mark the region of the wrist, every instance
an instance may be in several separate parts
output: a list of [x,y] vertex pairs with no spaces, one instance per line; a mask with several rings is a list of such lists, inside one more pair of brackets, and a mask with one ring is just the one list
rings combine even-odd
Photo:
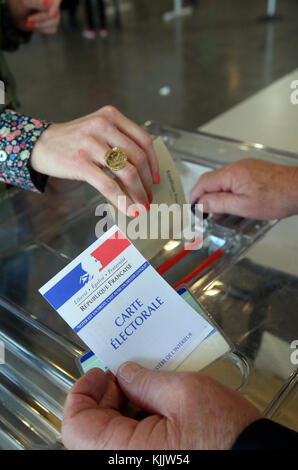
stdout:
[[48,154],[47,150],[51,141],[51,132],[55,127],[57,125],[49,123],[45,127],[41,133],[34,146],[31,153],[29,162],[31,167],[34,171],[39,173],[49,175],[49,162],[47,157],[44,157]]
[[5,108],[0,114],[0,119],[5,131],[0,138],[0,148],[3,158],[1,172],[1,181],[30,190],[41,192],[44,190],[47,178],[43,175],[37,174],[30,165],[30,156],[38,139],[49,123],[41,121]]

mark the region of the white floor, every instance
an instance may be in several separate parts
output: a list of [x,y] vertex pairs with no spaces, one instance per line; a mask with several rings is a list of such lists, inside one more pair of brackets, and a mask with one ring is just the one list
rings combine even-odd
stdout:
[[274,148],[296,153],[298,156],[298,104],[292,104],[291,99],[291,95],[295,90],[291,88],[291,84],[294,80],[298,80],[298,68],[291,73],[285,76],[266,88],[224,113],[200,127],[201,131],[241,140],[247,142],[260,143]]

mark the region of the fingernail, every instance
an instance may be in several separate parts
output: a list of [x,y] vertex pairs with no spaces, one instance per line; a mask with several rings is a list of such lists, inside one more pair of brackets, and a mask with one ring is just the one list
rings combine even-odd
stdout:
[[156,183],[154,184],[159,184],[160,182],[160,175],[158,172],[155,176],[154,182]]
[[150,209],[150,202],[148,202],[148,203],[144,205],[146,211],[149,211]]
[[148,200],[149,198],[149,204],[151,204],[153,200],[153,195],[152,191],[149,195]]
[[139,217],[140,214],[138,210],[133,209],[129,209],[128,216],[131,217],[135,218]]
[[131,383],[134,379],[137,374],[142,368],[141,366],[135,363],[129,362],[125,362],[127,363],[122,364],[118,370],[117,375],[121,377],[121,379],[128,383]]
[[49,16],[51,19],[55,18],[56,15],[55,12],[51,12],[50,11]]
[[44,2],[44,6],[46,9],[49,5],[50,4],[50,0],[44,0],[43,4]]
[[32,28],[34,27],[34,19],[30,18],[27,19],[26,27],[31,29]]

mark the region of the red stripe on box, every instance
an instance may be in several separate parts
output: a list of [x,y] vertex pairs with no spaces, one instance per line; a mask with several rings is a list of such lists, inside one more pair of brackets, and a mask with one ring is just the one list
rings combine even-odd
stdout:
[[208,257],[200,264],[187,275],[184,277],[177,283],[172,287],[176,290],[181,286],[180,285],[186,284],[188,283],[196,276],[205,269],[216,260],[222,256],[223,252],[219,249],[213,253],[213,254]]
[[190,250],[197,248],[204,241],[200,238],[196,238],[193,242],[191,242],[188,244],[169,259],[159,266],[156,270],[161,276],[163,274],[176,264],[187,255],[192,251]]

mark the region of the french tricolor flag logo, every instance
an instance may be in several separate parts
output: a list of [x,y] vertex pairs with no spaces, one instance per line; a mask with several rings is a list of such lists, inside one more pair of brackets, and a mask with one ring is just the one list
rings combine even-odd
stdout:
[[91,254],[95,259],[101,263],[101,268],[98,270],[100,271],[110,264],[113,260],[119,256],[130,244],[127,238],[118,230],[108,239],[103,243],[95,250]]
[[[49,303],[57,310],[80,290],[85,285],[93,278],[92,274],[84,269],[81,262],[68,273],[54,286],[45,293],[44,296]],[[99,271],[101,271],[111,263],[115,259],[127,248],[130,246],[129,240],[118,230],[90,254],[95,260],[99,262],[97,265]]]

